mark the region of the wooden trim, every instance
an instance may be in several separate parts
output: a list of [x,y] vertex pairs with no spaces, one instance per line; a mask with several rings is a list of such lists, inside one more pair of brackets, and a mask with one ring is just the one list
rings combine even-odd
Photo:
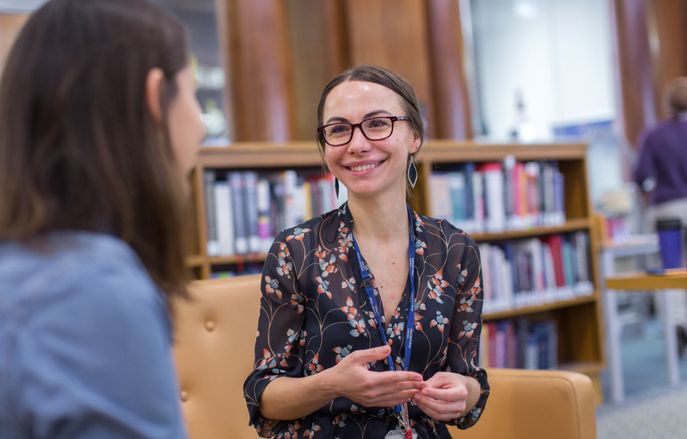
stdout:
[[669,289],[687,289],[687,269],[678,269],[676,270],[667,270],[665,274],[661,275],[655,275],[643,273],[636,273],[614,276],[605,279],[607,290],[637,291],[642,292]]
[[520,307],[502,311],[485,313],[483,316],[483,321],[497,320],[523,316],[524,315],[542,313],[549,311],[581,305],[588,304],[596,302],[596,294],[584,296],[542,304],[524,307]]
[[557,144],[553,143],[529,144],[499,144],[472,142],[459,142],[447,140],[430,140],[422,149],[417,159],[421,161],[425,160],[436,163],[450,163],[474,161],[478,162],[493,161],[501,161],[506,155],[511,155],[517,160],[577,160],[585,158],[587,146],[583,144]]
[[590,228],[590,222],[588,218],[581,218],[577,219],[571,219],[562,224],[557,226],[541,227],[536,227],[528,229],[518,230],[510,230],[502,232],[490,233],[480,233],[470,234],[476,241],[483,242],[487,242],[535,237],[554,234],[565,233],[582,230],[586,230]]

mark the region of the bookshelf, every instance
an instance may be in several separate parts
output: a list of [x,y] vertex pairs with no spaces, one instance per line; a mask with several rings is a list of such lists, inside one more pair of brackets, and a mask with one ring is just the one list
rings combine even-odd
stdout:
[[[419,180],[411,202],[420,213],[439,217],[434,211],[437,203],[429,181],[438,173],[451,172],[468,163],[476,164],[475,170],[493,171],[497,163],[522,163],[523,167],[533,161],[530,167],[558,175],[558,185],[539,182],[539,191],[555,185],[560,191],[557,204],[562,211],[559,216],[546,217],[544,201],[539,200],[543,210],[515,228],[510,223],[510,215],[499,230],[466,230],[482,245],[491,246],[509,272],[516,272],[522,268],[535,275],[514,274],[518,279],[507,279],[508,285],[524,285],[531,292],[511,291],[506,299],[507,306],[496,309],[485,308],[484,321],[495,325],[525,327],[530,321],[541,336],[543,327],[553,331],[554,343],[550,344],[554,352],[546,354],[555,361],[555,367],[583,372],[591,377],[596,387],[597,399],[601,400],[600,374],[604,367],[603,336],[597,253],[600,237],[588,193],[586,169],[586,146],[582,144],[494,144],[433,140],[424,145],[418,157]],[[209,171],[229,180],[229,173],[253,172],[260,176],[292,170],[314,174],[323,174],[321,158],[315,142],[293,142],[282,144],[245,142],[233,144],[225,148],[203,148],[193,175],[194,220],[196,232],[193,237],[196,253],[188,261],[197,278],[210,278],[215,273],[229,267],[260,266],[265,256],[262,251],[249,251],[242,254],[210,255],[208,251],[208,193],[205,185]],[[498,255],[511,252],[523,261],[541,253],[543,260],[559,258],[560,264],[545,263],[539,269],[515,264],[516,260]],[[494,345],[493,333],[487,330],[488,345]],[[505,184],[500,192],[508,191],[512,186]],[[525,181],[521,174],[518,178],[504,181]],[[518,211],[521,207],[511,208],[511,217]],[[452,220],[459,227],[463,227],[460,220]],[[539,297],[535,294],[539,290],[545,293]],[[475,181],[474,176],[465,180]],[[485,292],[488,281],[485,276]]]

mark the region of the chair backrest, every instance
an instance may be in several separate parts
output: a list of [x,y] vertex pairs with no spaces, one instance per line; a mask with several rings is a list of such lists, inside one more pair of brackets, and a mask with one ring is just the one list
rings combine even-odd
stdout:
[[485,410],[481,418],[475,426],[463,431],[451,429],[452,437],[463,439],[491,438],[508,439],[596,439],[595,396],[593,385],[589,377],[583,374],[566,371],[553,371],[506,369],[488,369],[491,393]]
[[192,439],[253,439],[258,437],[253,427],[248,426],[248,414],[243,395],[243,382],[253,368],[254,348],[260,297],[260,275],[250,275],[226,279],[195,282],[191,288],[192,301],[179,301],[174,304],[175,322],[175,357],[180,386],[183,411],[189,434]]
[[[243,382],[253,367],[255,333],[259,312],[260,276],[241,276],[228,279],[195,282],[191,288],[192,300],[175,302],[175,357],[180,386],[183,411],[190,437],[194,439],[252,439],[258,437],[254,429],[248,426],[248,415],[243,396]],[[589,378],[577,373],[558,371],[533,371],[509,369],[489,369],[489,378],[492,391],[484,414],[475,427],[462,431],[451,429],[452,436],[462,439],[492,438],[505,439],[594,439],[596,434],[594,390]]]

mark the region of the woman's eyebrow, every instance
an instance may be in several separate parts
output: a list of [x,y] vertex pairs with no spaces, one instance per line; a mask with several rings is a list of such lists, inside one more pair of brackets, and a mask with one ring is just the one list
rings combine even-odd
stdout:
[[[390,115],[393,114],[386,110],[381,109],[379,110],[375,110],[371,112],[366,113],[363,117],[363,120],[374,117],[381,114],[386,114]],[[325,122],[326,124],[338,122],[350,122],[349,120],[343,117],[335,116],[331,117]]]

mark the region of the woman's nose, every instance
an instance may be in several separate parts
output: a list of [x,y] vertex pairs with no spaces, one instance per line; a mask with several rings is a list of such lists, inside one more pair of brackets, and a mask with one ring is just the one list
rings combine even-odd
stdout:
[[364,135],[360,126],[356,126],[353,130],[351,139],[347,147],[348,151],[354,153],[358,153],[368,151],[371,147],[370,142]]

